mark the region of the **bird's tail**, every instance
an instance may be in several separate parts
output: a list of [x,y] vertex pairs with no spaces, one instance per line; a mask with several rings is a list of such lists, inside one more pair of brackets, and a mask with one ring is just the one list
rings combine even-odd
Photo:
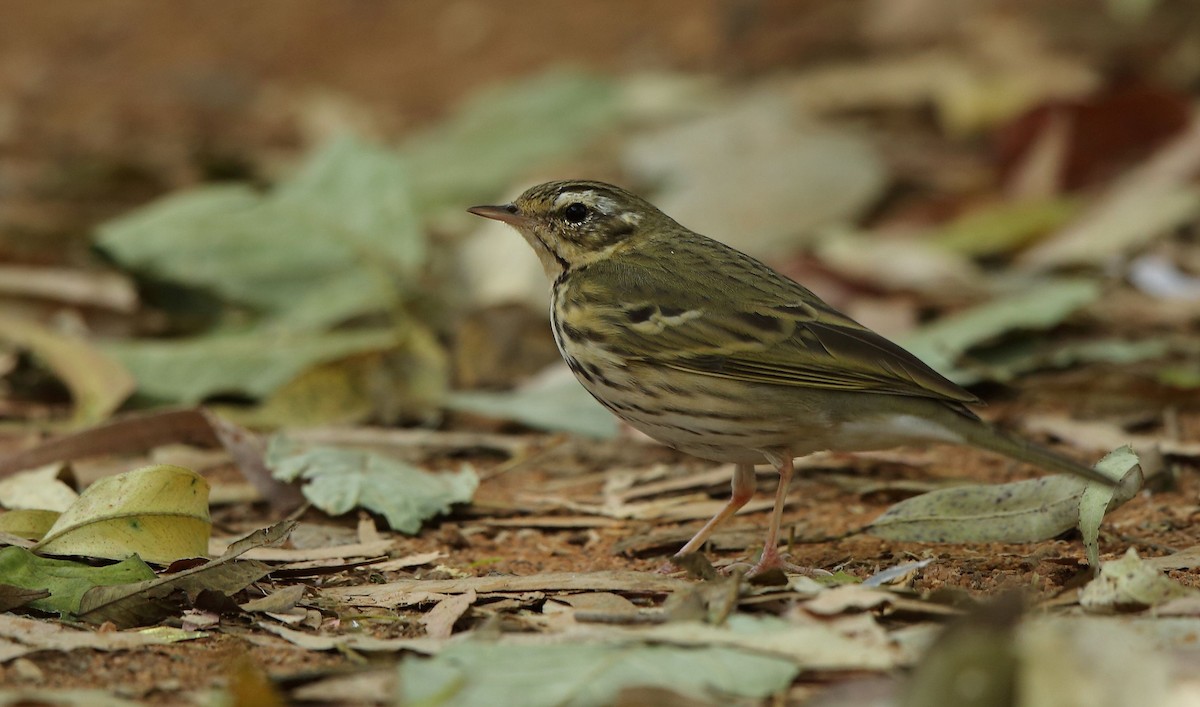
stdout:
[[1016,460],[1032,464],[1048,471],[1070,474],[1110,486],[1116,485],[1121,480],[1109,478],[1095,469],[1021,437],[996,427],[976,417],[972,413],[950,409],[954,420],[944,418],[940,421],[962,437],[966,443],[1004,455]]

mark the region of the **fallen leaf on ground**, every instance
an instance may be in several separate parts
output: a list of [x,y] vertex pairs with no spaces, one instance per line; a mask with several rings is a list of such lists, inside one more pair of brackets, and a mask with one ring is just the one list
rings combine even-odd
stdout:
[[60,514],[54,511],[26,510],[13,510],[0,514],[0,533],[4,533],[34,541],[40,541],[57,521]]
[[697,119],[670,126],[629,142],[622,158],[631,173],[644,182],[667,185],[653,200],[656,206],[679,221],[757,257],[783,256],[830,224],[855,221],[884,190],[887,180],[887,167],[872,144],[851,131],[840,130],[808,119],[807,114],[769,90],[744,95]]
[[10,509],[24,509],[63,512],[75,501],[79,495],[71,486],[64,482],[64,478],[71,476],[62,463],[53,463],[42,467],[13,475],[0,481],[0,506]]
[[1078,524],[1089,566],[1098,574],[1101,566],[1099,556],[1099,531],[1104,516],[1113,506],[1114,496],[1128,494],[1130,498],[1142,486],[1144,481],[1138,457],[1130,447],[1126,446],[1113,451],[1096,464],[1096,468],[1110,478],[1121,478],[1121,483],[1116,486],[1104,486],[1100,484],[1088,483],[1080,498]]
[[81,562],[40,557],[23,548],[7,547],[0,550],[0,575],[5,583],[28,589],[49,591],[51,596],[28,603],[31,608],[66,616],[78,614],[81,599],[86,592],[97,586],[121,585],[155,578],[155,572],[135,555],[113,565],[95,566]]
[[418,532],[423,522],[440,513],[445,513],[452,504],[470,502],[478,483],[478,477],[468,465],[455,472],[429,473],[399,460],[370,452],[329,447],[305,447],[283,437],[275,437],[270,444],[267,461],[277,478],[287,481],[305,480],[302,492],[317,507],[331,515],[340,515],[358,507],[382,514],[392,529],[411,534]]
[[607,439],[615,436],[619,427],[615,417],[587,392],[564,365],[556,364],[515,390],[506,392],[464,391],[450,393],[445,406],[454,410],[514,421],[537,429],[571,432],[599,439]]
[[1047,329],[1058,324],[1075,311],[1099,298],[1102,289],[1094,280],[1070,279],[1034,282],[1018,292],[939,319],[904,337],[901,342],[907,349],[957,383],[968,384],[981,380],[982,374],[959,365],[959,359],[971,348],[991,341],[1010,331],[1020,329]]
[[[246,184],[211,186],[171,195],[100,226],[96,243],[126,268],[165,280],[211,291],[231,301],[255,307],[282,325],[315,331],[360,314],[392,310],[396,296],[394,280],[408,280],[425,258],[424,235],[412,202],[410,172],[397,154],[345,136],[314,152],[295,174],[264,195]],[[183,353],[172,349],[150,349],[165,357]],[[271,350],[276,357],[286,352],[281,348]]]
[[[1089,483],[1074,476],[1051,475],[1028,480],[996,485],[966,485],[937,490],[899,502],[890,507],[864,530],[870,534],[890,539],[925,542],[1033,542],[1052,538],[1077,525],[1080,519],[1080,501]],[[1131,479],[1118,485],[1106,508],[1109,512],[1132,498],[1139,487]],[[1131,454],[1106,457],[1104,473],[1110,464],[1113,478],[1122,478],[1137,458]]]
[[412,592],[426,592],[444,594],[455,594],[473,591],[480,595],[501,592],[556,591],[595,591],[653,593],[665,593],[693,586],[689,581],[658,575],[636,572],[550,572],[527,576],[490,576],[440,580],[401,580],[387,583],[323,588],[321,594],[352,604],[370,606],[388,606]]
[[47,650],[68,651],[80,649],[89,649],[103,651],[126,651],[152,645],[162,645],[205,637],[207,634],[168,627],[158,627],[136,631],[114,631],[102,632],[70,628],[61,624],[31,619],[0,613],[0,663],[6,663],[14,658],[33,652]]
[[72,425],[79,427],[99,422],[111,415],[134,390],[134,379],[122,364],[84,338],[54,331],[34,321],[0,313],[0,339],[27,350],[44,362],[68,388],[74,402]]
[[441,600],[431,609],[421,617],[420,622],[425,628],[427,635],[433,638],[447,638],[452,634],[454,625],[472,605],[476,600],[477,595],[472,589],[463,593],[449,596]]
[[1018,261],[1025,266],[1046,269],[1071,265],[1100,265],[1134,250],[1192,220],[1200,210],[1200,193],[1193,184],[1194,175],[1200,171],[1200,119],[1194,119],[1188,129],[1165,145],[1140,166],[1127,172],[1073,222],[1055,235],[1023,253]]
[[239,560],[240,555],[256,547],[282,542],[294,526],[295,521],[286,521],[254,532],[230,546],[222,556],[208,563],[141,582],[93,589],[84,594],[78,613],[80,618],[91,623],[110,621],[119,626],[134,626],[155,623],[178,610],[176,603],[169,601],[169,596],[179,590],[193,597],[206,589],[229,597],[267,574],[270,568],[265,564],[252,560]]
[[89,556],[119,560],[135,554],[150,562],[166,564],[178,559],[203,556],[207,550],[211,523],[208,510],[208,482],[190,469],[168,465],[154,465],[99,480],[87,489],[74,504],[63,513],[33,550],[41,554]]
[[1099,576],[1082,589],[1079,598],[1080,606],[1092,613],[1111,613],[1120,611],[1139,610],[1155,606],[1174,599],[1198,595],[1197,589],[1184,586],[1164,575],[1160,569],[1142,560],[1134,548],[1130,547],[1122,558],[1101,564]]
[[720,647],[684,648],[670,646],[569,644],[548,646],[518,646],[475,642],[451,645],[431,659],[405,658],[400,667],[400,699],[408,704],[437,699],[443,706],[487,704],[496,707],[548,707],[568,704],[579,707],[597,707],[610,704],[623,687],[656,686],[701,698],[715,692],[746,698],[763,698],[786,689],[799,670],[789,660]]

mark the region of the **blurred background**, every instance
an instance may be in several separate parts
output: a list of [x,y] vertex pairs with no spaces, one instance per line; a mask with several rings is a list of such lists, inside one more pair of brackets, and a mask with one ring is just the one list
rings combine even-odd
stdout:
[[1192,0],[929,0],[584,2],[175,2],[62,0],[4,4],[0,28],[0,369],[6,393],[0,411],[6,419],[93,424],[119,409],[208,401],[253,424],[273,426],[338,422],[520,424],[609,435],[614,423],[554,369],[558,359],[544,321],[548,289],[534,257],[516,234],[463,213],[468,205],[506,200],[540,180],[581,177],[611,180],[643,194],[685,225],[761,257],[868,325],[896,338],[963,384],[1139,425],[1195,404],[1200,383],[1200,187],[1200,129],[1194,111],[1200,86],[1200,6]]

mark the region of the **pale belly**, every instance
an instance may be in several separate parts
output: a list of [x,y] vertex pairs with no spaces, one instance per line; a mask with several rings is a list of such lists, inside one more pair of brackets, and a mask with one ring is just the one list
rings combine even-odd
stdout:
[[859,411],[849,414],[843,402],[849,394],[853,402],[864,401],[869,395],[816,392],[801,388],[752,384],[715,377],[676,371],[663,372],[643,365],[636,368],[608,367],[589,370],[573,359],[567,358],[581,384],[608,409],[635,428],[662,443],[698,457],[720,462],[765,463],[772,457],[800,457],[820,450],[859,451],[882,449],[915,442],[959,442],[961,438],[933,422],[914,415]]

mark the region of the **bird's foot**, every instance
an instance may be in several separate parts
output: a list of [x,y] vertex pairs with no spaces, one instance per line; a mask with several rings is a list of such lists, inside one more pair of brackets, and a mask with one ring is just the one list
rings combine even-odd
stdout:
[[757,563],[742,562],[734,563],[725,567],[721,571],[728,574],[741,569],[747,578],[754,579],[774,569],[786,574],[795,574],[812,577],[832,576],[832,573],[822,569],[797,565],[790,561],[790,556],[786,553],[780,553],[776,547],[765,548]]

